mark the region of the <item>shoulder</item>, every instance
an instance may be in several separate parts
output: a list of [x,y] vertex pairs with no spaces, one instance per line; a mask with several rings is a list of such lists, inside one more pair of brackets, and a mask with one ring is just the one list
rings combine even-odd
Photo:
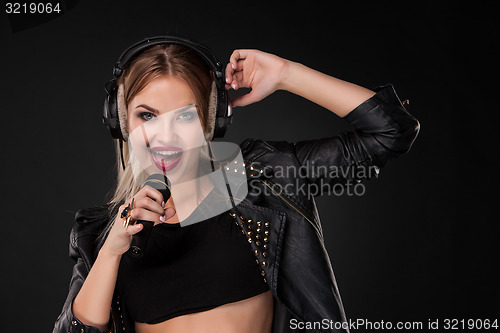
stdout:
[[109,219],[109,205],[102,205],[94,207],[84,208],[77,211],[75,215],[75,224],[73,228],[79,235],[82,233],[89,233],[100,232],[101,226],[104,222],[105,225]]
[[105,228],[110,218],[109,205],[103,205],[99,206],[79,209],[75,215],[75,223],[70,232],[70,257],[75,257],[83,254],[82,252],[90,253],[94,252],[93,250],[97,244],[95,242],[97,238]]

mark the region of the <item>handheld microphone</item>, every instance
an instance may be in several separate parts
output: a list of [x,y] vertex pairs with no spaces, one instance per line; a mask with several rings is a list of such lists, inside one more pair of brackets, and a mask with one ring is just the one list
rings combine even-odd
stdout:
[[[135,223],[143,223],[143,229],[139,232],[133,235],[132,238],[131,244],[128,251],[129,254],[134,257],[142,257],[146,248],[154,223],[151,221],[139,220]],[[164,202],[167,202],[171,195],[170,187],[170,183],[168,179],[165,175],[161,174],[153,174],[147,178],[143,186],[148,185],[159,191],[163,196]]]

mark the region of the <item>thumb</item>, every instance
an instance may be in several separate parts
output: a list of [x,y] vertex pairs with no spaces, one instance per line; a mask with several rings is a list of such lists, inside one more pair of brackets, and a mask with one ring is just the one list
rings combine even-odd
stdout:
[[165,214],[166,220],[167,220],[173,217],[176,213],[176,212],[175,208],[170,207],[165,209]]
[[141,231],[143,228],[144,227],[142,223],[135,223],[127,228],[127,230],[126,230],[129,235],[132,236],[137,233]]

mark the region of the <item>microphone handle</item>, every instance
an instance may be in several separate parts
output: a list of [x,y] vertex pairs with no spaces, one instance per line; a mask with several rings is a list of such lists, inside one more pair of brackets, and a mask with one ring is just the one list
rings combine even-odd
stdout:
[[142,220],[138,220],[136,223],[143,223],[143,229],[137,233],[132,236],[131,244],[128,251],[129,254],[134,257],[142,257],[143,255],[153,228],[154,222]]
[[[128,251],[129,255],[136,257],[142,257],[146,248],[149,238],[153,228],[154,222],[150,221],[139,220],[135,223],[143,223],[143,229],[137,233],[132,236],[131,244]],[[167,202],[171,195],[170,188],[170,183],[166,175],[160,174],[153,174],[147,178],[143,186],[148,185],[157,190],[161,193],[165,202]]]

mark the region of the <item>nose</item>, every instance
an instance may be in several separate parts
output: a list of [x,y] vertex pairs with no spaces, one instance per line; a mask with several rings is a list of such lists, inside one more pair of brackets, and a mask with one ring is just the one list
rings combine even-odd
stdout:
[[145,124],[151,125],[148,131],[147,131],[150,142],[155,142],[158,144],[166,144],[174,142],[178,139],[178,135],[173,117],[167,113],[156,117],[158,118]]

